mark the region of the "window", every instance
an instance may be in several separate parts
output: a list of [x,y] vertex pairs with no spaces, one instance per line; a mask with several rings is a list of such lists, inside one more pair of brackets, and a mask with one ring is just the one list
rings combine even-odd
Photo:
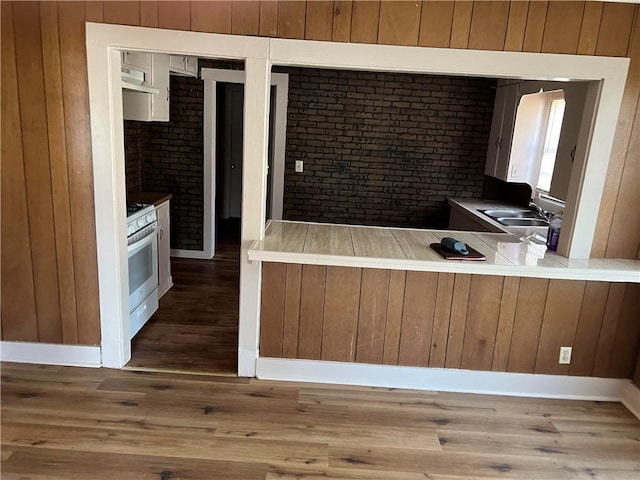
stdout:
[[548,193],[550,191],[551,183],[562,125],[566,103],[561,92],[559,92],[559,98],[555,98],[551,100],[550,104],[546,130],[542,152],[540,168],[536,188],[541,191]]

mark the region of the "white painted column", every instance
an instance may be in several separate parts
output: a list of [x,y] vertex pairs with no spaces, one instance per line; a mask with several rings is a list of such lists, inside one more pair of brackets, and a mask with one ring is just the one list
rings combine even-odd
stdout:
[[261,262],[250,263],[248,259],[248,250],[252,243],[263,238],[265,226],[267,160],[270,78],[270,64],[266,58],[247,58],[245,64],[246,77],[245,82],[244,111],[242,218],[240,268],[240,297],[238,363],[238,376],[255,377],[258,352],[260,304],[261,290]]

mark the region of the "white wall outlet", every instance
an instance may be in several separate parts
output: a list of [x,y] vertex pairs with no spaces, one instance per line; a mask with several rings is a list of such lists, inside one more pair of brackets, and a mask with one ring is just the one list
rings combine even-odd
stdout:
[[570,364],[571,361],[572,347],[561,347],[560,349],[559,364]]
[[295,163],[295,172],[298,173],[302,173],[304,170],[304,165],[302,160],[296,160]]

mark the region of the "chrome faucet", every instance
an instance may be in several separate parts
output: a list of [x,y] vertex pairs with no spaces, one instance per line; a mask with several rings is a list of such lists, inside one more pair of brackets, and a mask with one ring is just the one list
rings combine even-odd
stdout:
[[535,210],[538,214],[541,217],[547,221],[549,221],[550,217],[550,213],[541,208],[540,206],[533,202],[529,202],[529,207]]

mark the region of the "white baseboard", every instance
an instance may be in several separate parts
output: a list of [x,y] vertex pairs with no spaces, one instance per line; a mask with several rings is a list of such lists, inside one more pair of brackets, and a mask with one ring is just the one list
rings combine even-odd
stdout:
[[621,401],[621,390],[628,384],[628,380],[603,378],[479,371],[395,366],[307,360],[264,358],[257,359],[257,377],[261,379],[396,388],[528,397],[609,401]]
[[620,396],[620,400],[626,407],[632,413],[638,418],[640,419],[640,388],[631,381],[626,379],[626,383],[622,386]]
[[86,367],[98,368],[102,366],[101,357],[101,350],[99,346],[71,345],[37,343],[33,342],[18,342],[2,341],[0,344],[0,360],[10,362]]
[[238,351],[238,377],[256,377],[256,364],[257,352],[254,350],[250,350],[239,348]]
[[200,259],[205,259],[209,260],[214,256],[205,251],[197,250],[172,249],[171,248],[170,254],[171,257],[185,258]]

